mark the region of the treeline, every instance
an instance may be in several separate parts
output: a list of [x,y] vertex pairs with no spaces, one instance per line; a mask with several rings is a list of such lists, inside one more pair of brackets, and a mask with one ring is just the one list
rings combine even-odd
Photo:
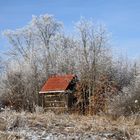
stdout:
[[[118,108],[119,104],[121,106],[130,95],[132,95],[130,89],[128,94],[124,93],[124,89],[129,89],[132,85],[136,84],[138,73],[137,64],[122,56],[114,57],[111,49],[110,38],[109,34],[107,30],[104,26],[97,24],[89,20],[83,18],[78,21],[75,25],[75,32],[69,35],[65,33],[62,23],[57,20],[52,16],[47,14],[47,15],[36,16],[32,17],[32,19],[29,24],[22,28],[13,31],[9,30],[4,31],[4,34],[7,38],[10,44],[10,49],[6,52],[3,60],[1,60],[1,85],[0,83],[2,98],[8,100],[16,110],[25,110],[34,111],[36,105],[40,105],[40,99],[38,93],[41,87],[49,76],[55,74],[63,74],[72,73],[77,75],[82,86],[81,88],[79,97],[88,94],[89,102],[89,106],[95,103],[94,95],[98,94],[98,93],[102,87],[101,84],[106,89],[106,87],[111,90],[101,90],[105,96],[109,96],[112,92],[111,88],[116,88],[115,92],[117,93],[108,101],[112,108]],[[118,100],[119,96],[122,100],[125,94],[125,99],[124,98],[123,103],[118,101]],[[114,99],[115,102],[109,102]],[[118,102],[115,104],[116,100]]]

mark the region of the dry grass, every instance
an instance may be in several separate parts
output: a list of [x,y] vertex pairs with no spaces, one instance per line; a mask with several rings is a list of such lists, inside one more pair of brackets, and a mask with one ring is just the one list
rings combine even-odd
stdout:
[[[110,115],[92,116],[85,116],[73,115],[63,114],[57,115],[52,112],[40,113],[27,113],[25,112],[17,113],[13,111],[5,111],[0,113],[0,132],[1,130],[0,137],[1,135],[0,140],[4,140],[3,137],[5,137],[9,140],[10,140],[10,136],[14,139],[35,139],[33,136],[37,139],[40,139],[44,137],[48,137],[51,133],[52,137],[54,134],[57,138],[62,140],[67,138],[68,139],[75,138],[88,139],[91,137],[95,139],[100,139],[98,140],[105,138],[109,140],[115,140],[113,139],[120,140],[126,140],[124,139],[133,140],[139,140],[140,138],[140,116],[136,115],[130,117],[126,117],[120,116],[122,117],[115,118]],[[7,134],[7,137],[4,135]]]

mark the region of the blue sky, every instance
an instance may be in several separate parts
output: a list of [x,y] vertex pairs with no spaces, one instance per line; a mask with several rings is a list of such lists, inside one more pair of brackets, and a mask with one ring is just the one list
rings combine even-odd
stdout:
[[[55,18],[63,22],[67,31],[71,31],[73,26],[75,22],[79,20],[81,16],[88,18],[92,18],[94,21],[98,22],[103,23],[107,26],[108,30],[112,35],[111,41],[113,46],[118,50],[122,50],[123,52],[128,54],[129,57],[135,57],[140,56],[140,0],[0,0],[0,32],[6,29],[14,29],[22,27],[26,25],[31,19],[32,15],[51,14],[55,16]],[[9,46],[6,39],[0,34],[0,52],[7,50]]]

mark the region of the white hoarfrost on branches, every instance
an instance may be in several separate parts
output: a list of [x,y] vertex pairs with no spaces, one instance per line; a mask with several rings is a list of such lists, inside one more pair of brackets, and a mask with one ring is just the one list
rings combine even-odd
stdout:
[[47,15],[33,16],[31,21],[25,27],[15,30],[8,30],[3,33],[7,38],[10,44],[10,50],[6,52],[8,61],[4,70],[5,79],[2,79],[5,86],[5,90],[3,90],[4,95],[8,94],[8,99],[12,101],[12,103],[17,104],[17,110],[23,109],[33,111],[35,111],[35,106],[40,105],[41,101],[39,97],[38,93],[41,87],[48,77],[53,74],[63,74],[72,73],[78,75],[80,81],[84,81],[88,91],[90,95],[94,93],[94,89],[95,89],[101,75],[106,75],[120,87],[120,91],[125,86],[127,86],[134,77],[134,67],[129,65],[127,60],[120,59],[115,61],[110,48],[109,35],[106,28],[103,25],[97,24],[91,20],[81,18],[79,22],[77,22],[75,26],[76,30],[75,35],[71,36],[67,34],[63,31],[63,24],[57,20],[51,15],[45,14]]

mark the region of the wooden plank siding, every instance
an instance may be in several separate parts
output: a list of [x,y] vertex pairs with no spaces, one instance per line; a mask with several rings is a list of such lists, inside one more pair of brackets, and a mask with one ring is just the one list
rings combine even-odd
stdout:
[[40,94],[42,97],[42,107],[46,110],[54,110],[52,111],[58,110],[62,110],[67,111],[71,109],[73,105],[74,93],[76,89],[76,84],[78,80],[76,75],[72,75],[71,74],[67,75],[61,75],[53,76],[48,79],[45,84],[42,88],[40,92]]

